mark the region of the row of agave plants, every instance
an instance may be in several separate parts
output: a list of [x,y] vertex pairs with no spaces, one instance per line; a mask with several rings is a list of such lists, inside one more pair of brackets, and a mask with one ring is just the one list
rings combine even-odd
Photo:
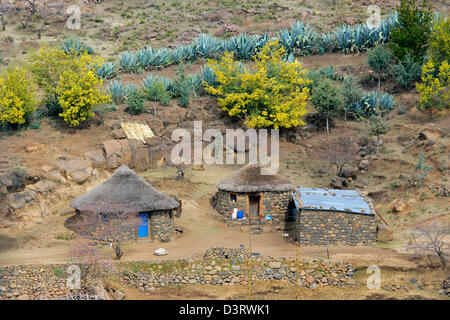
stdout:
[[194,61],[198,58],[211,58],[226,51],[231,52],[239,59],[245,60],[251,58],[269,41],[277,39],[290,55],[301,55],[322,54],[326,52],[341,52],[347,54],[365,51],[379,43],[385,43],[389,38],[390,32],[398,20],[398,12],[393,12],[377,26],[370,26],[364,23],[355,26],[345,25],[340,26],[331,33],[318,33],[307,23],[297,21],[288,29],[283,29],[273,37],[269,37],[267,33],[262,36],[256,35],[240,34],[225,40],[218,39],[208,34],[201,34],[190,44],[180,46],[174,49],[164,48],[154,49],[150,46],[140,50],[123,52],[117,59],[116,63],[110,62],[103,65],[97,72],[104,78],[112,78],[118,71],[127,72],[137,72],[175,64],[185,61]]
[[[354,119],[368,118],[376,114],[378,109],[383,112],[387,112],[393,109],[396,103],[394,97],[388,93],[383,93],[375,91],[371,91],[365,93],[361,100],[351,105],[344,107],[346,113],[352,115]],[[200,74],[191,74],[187,76],[190,88],[193,92],[197,92],[204,81],[209,85],[216,85],[216,77],[211,68],[207,66],[202,66]],[[162,83],[165,90],[171,92],[172,96],[177,90],[174,80],[156,75],[150,74],[142,78],[140,90],[144,92],[150,91],[154,88],[156,83]],[[127,96],[132,91],[138,90],[137,86],[133,84],[127,85],[123,85],[122,81],[115,79],[107,85],[106,90],[111,96],[114,101],[123,101],[123,97]],[[308,77],[313,77],[317,75],[329,78],[336,81],[343,81],[343,77],[334,71],[333,66],[327,66],[320,70],[308,72]]]
[[[170,92],[173,96],[178,91],[174,80],[156,75],[150,74],[142,78],[140,89],[135,84],[123,85],[122,80],[112,79],[106,87],[106,91],[115,102],[120,102],[130,93],[139,89],[143,92],[151,91],[157,83],[162,83],[165,90]],[[210,67],[204,66],[199,74],[191,74],[186,77],[191,91],[196,92],[199,90],[203,82],[213,85],[216,83],[216,77]]]

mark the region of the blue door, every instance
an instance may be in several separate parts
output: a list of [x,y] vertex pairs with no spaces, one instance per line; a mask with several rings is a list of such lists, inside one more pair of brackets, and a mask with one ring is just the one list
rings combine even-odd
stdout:
[[144,238],[148,237],[148,213],[139,213],[139,216],[141,220],[141,222],[138,228],[138,237],[140,238]]

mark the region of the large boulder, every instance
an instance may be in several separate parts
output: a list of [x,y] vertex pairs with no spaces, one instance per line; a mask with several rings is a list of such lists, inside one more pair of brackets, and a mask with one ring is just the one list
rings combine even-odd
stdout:
[[442,136],[442,132],[440,129],[436,128],[427,128],[422,131],[419,134],[418,138],[421,140],[435,140],[441,137]]
[[96,149],[98,150],[89,151],[85,153],[84,154],[85,159],[90,162],[91,166],[95,168],[101,168],[106,166],[106,161],[104,153],[102,149]]
[[87,181],[91,176],[92,172],[92,168],[87,160],[83,159],[70,159],[66,160],[61,160],[57,161],[56,166],[59,169],[69,178],[76,183],[81,184]]
[[133,139],[125,139],[121,140],[110,140],[103,142],[106,160],[107,167],[110,169],[114,169],[122,165],[126,165],[133,169],[140,170],[146,170],[150,165],[150,161],[149,148],[144,143],[139,140]]
[[345,178],[349,178],[350,177],[354,179],[355,178],[356,178],[359,172],[359,169],[356,167],[350,166],[346,166],[348,167],[344,167],[341,171],[341,176]]
[[175,106],[177,107],[172,107],[166,108],[160,113],[161,117],[165,124],[176,124],[183,121],[185,118],[187,113],[187,109],[180,107]]
[[161,119],[157,118],[152,118],[146,121],[150,129],[153,131],[154,135],[160,137],[164,135],[166,131],[165,130],[164,122]]
[[392,240],[393,238],[393,232],[387,225],[383,224],[378,224],[377,227],[377,233],[376,235],[377,241],[382,242],[387,242]]
[[120,166],[120,160],[121,156],[122,146],[120,142],[116,140],[109,140],[103,142],[103,149],[105,152],[106,163],[108,168],[113,169],[114,169]]
[[370,164],[370,161],[367,159],[363,159],[359,164],[358,166],[360,170],[364,170],[368,168]]
[[31,190],[34,192],[41,193],[39,194],[46,195],[56,189],[56,185],[54,182],[47,180],[42,180],[37,183],[32,185],[27,186],[27,189]]
[[335,189],[341,189],[347,185],[346,179],[338,176],[334,176],[331,181],[330,186],[330,188]]

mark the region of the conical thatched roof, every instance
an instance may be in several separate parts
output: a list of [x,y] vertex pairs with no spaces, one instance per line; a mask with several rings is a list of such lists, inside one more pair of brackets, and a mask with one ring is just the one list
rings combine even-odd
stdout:
[[293,190],[294,186],[291,181],[275,173],[269,175],[265,174],[261,174],[261,170],[263,167],[259,165],[249,164],[235,172],[232,176],[218,183],[217,187],[222,190],[233,192],[252,192],[275,191],[281,192],[282,191],[289,191]]
[[86,211],[110,213],[121,212],[145,212],[157,210],[170,210],[179,207],[179,203],[163,193],[154,188],[140,177],[132,170],[126,166],[121,166],[108,179],[85,194],[77,198],[71,202],[70,206],[81,211]]

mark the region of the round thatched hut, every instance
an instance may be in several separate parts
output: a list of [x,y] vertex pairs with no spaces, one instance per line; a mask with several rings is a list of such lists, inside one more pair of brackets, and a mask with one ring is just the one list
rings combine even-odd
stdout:
[[261,171],[263,167],[256,165],[249,164],[239,170],[229,178],[222,181],[217,184],[218,190],[215,201],[215,206],[217,211],[226,218],[231,218],[233,213],[236,209],[244,212],[245,220],[251,224],[261,224],[278,225],[283,226],[287,220],[292,202],[292,194],[294,190],[294,186],[291,181],[275,173],[267,174]]
[[[110,223],[109,219],[119,217],[121,217],[116,219],[136,219],[138,224],[130,230],[124,230],[126,238],[144,238],[158,239],[162,241],[169,241],[174,229],[174,214],[178,216],[181,212],[181,204],[170,197],[154,188],[140,177],[132,170],[126,166],[121,166],[106,180],[101,184],[95,187],[85,194],[77,198],[71,202],[70,206],[76,210],[78,216],[85,214],[98,213],[103,220],[107,219],[109,221],[103,221]],[[138,221],[136,215],[140,218]]]

